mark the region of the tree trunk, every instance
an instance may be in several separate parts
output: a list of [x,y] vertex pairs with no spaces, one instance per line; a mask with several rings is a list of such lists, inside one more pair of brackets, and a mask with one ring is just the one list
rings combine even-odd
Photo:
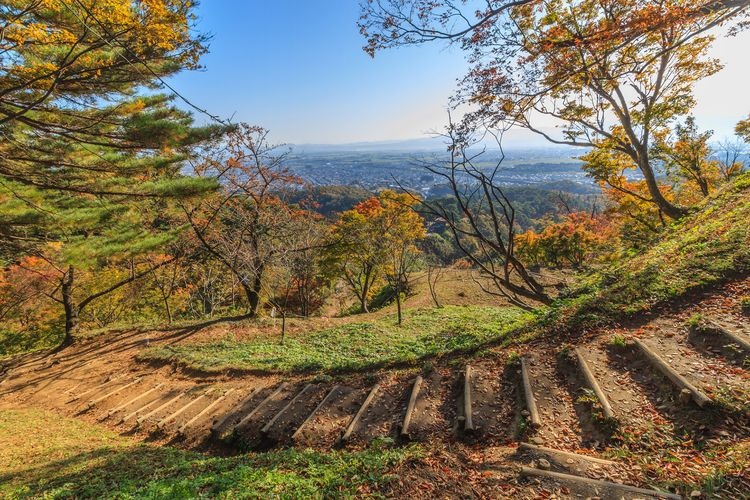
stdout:
[[709,195],[709,187],[708,182],[706,179],[699,177],[698,182],[699,186],[704,197],[710,196]]
[[249,316],[256,316],[259,308],[260,302],[260,296],[257,291],[252,288],[248,286],[243,286],[248,304],[247,312]]
[[163,299],[165,307],[165,310],[167,314],[168,318],[168,322],[170,325],[174,322],[173,321],[171,310],[168,297],[164,297]]
[[360,312],[363,313],[369,313],[368,307],[367,304],[367,299],[368,287],[365,287],[360,297],[359,296],[360,302]]
[[646,159],[639,162],[640,169],[644,176],[650,194],[654,202],[665,215],[672,219],[679,219],[688,214],[687,210],[679,207],[668,201],[660,190],[654,173],[647,159]]
[[402,324],[402,310],[401,301],[400,290],[400,286],[396,288],[396,293],[397,311],[398,325],[401,326]]
[[437,287],[438,281],[440,277],[441,270],[436,268],[432,266],[428,266],[427,273],[428,288],[434,303],[437,308],[441,308],[442,307],[437,294]]
[[203,311],[205,315],[212,316],[213,312],[213,303],[210,299],[207,292],[204,290],[201,294],[201,302],[203,307]]
[[359,297],[360,301],[360,313],[369,313],[367,303],[367,299],[369,292],[371,284],[371,279],[372,271],[368,270],[365,274],[364,283],[362,287],[361,296]]
[[254,278],[252,287],[247,287],[245,288],[249,304],[249,314],[254,317],[258,314],[260,306],[263,280],[263,266],[257,266],[257,271]]
[[66,346],[71,344],[73,340],[72,335],[77,330],[79,321],[78,312],[78,306],[74,303],[73,292],[74,279],[75,271],[72,264],[64,275],[61,285],[62,298],[65,314],[65,335],[62,346]]

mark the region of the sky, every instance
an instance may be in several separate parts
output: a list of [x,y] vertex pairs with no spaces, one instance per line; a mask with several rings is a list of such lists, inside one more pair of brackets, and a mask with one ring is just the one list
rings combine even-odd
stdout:
[[[447,118],[447,104],[467,66],[460,50],[437,43],[380,52],[374,60],[362,51],[363,40],[356,25],[359,13],[358,0],[203,0],[198,9],[198,30],[212,35],[209,53],[202,58],[203,70],[182,73],[171,79],[170,84],[192,101],[216,115],[263,126],[270,130],[273,141],[295,144],[340,144],[422,138],[443,127]],[[700,83],[696,89],[699,105],[695,112],[700,126],[715,130],[716,139],[730,135],[734,124],[750,112],[750,66],[747,62],[747,50],[750,46],[750,32],[738,37],[716,41],[714,54],[727,64],[722,72]],[[517,131],[507,138],[517,145],[544,144]]]

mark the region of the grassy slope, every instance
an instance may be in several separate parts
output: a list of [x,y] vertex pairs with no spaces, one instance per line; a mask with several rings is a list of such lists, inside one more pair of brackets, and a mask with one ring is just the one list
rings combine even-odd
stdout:
[[399,327],[393,315],[385,316],[370,322],[353,323],[293,336],[282,345],[277,334],[270,336],[257,336],[241,342],[228,339],[207,343],[191,343],[150,349],[139,356],[142,360],[176,360],[190,367],[209,371],[229,368],[278,372],[296,372],[320,370],[345,371],[362,370],[383,366],[408,363],[450,352],[473,350],[491,341],[500,340],[533,317],[517,308],[447,306],[443,308],[410,310],[406,313],[403,326]]
[[750,173],[745,173],[724,189],[704,202],[695,215],[671,227],[652,248],[632,256],[623,263],[593,275],[582,281],[573,298],[559,301],[548,313],[542,323],[555,328],[569,328],[592,327],[637,314],[685,294],[720,282],[734,275],[747,274],[750,270]]
[[0,411],[0,498],[15,498],[28,496],[105,498],[193,498],[198,497],[305,498],[362,496],[388,481],[388,470],[403,461],[420,455],[416,447],[392,449],[374,447],[361,452],[341,452],[319,453],[314,451],[288,450],[230,458],[208,457],[177,449],[139,444],[99,427],[36,410]]

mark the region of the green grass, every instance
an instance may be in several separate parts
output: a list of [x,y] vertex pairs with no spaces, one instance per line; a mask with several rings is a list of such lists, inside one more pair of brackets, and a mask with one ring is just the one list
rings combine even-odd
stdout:
[[30,330],[17,332],[0,327],[0,361],[4,358],[11,357],[21,354],[50,349],[54,348],[62,341],[64,334],[60,328],[44,328],[36,330]]
[[259,336],[242,342],[228,339],[207,343],[181,344],[173,346],[152,348],[138,356],[143,360],[175,361],[191,368],[209,371],[219,371],[227,369],[254,370],[273,372],[354,371],[401,364],[412,364],[420,360],[452,352],[463,352],[475,350],[486,344],[508,338],[510,333],[532,320],[533,315],[514,307],[445,307],[440,309],[423,309],[406,311],[403,326],[398,327],[394,316],[388,316],[369,322],[353,323],[290,337],[282,346],[278,336]]
[[377,490],[390,480],[389,470],[406,460],[419,457],[420,451],[418,447],[398,448],[373,447],[359,452],[336,452],[322,453],[310,450],[286,450],[227,458],[211,457],[172,448],[145,445],[117,435],[105,429],[37,410],[0,411],[0,498],[38,497],[51,498],[175,498],[217,497],[224,498],[347,498],[377,494]]

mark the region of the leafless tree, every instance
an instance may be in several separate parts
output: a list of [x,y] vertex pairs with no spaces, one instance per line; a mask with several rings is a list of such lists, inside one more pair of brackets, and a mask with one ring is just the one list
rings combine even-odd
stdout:
[[[549,304],[551,300],[543,285],[530,273],[515,255],[515,238],[517,227],[514,207],[495,180],[503,160],[501,136],[489,131],[477,138],[473,133],[451,123],[444,135],[448,142],[449,159],[445,162],[423,163],[424,168],[446,180],[458,208],[459,214],[447,209],[444,205],[428,201],[421,201],[423,209],[435,217],[442,219],[450,230],[457,246],[466,256],[494,286],[490,287],[478,280],[480,287],[487,293],[505,298],[510,302],[521,307],[530,308],[528,300]],[[495,166],[488,169],[479,168],[476,163],[485,151],[484,148],[475,149],[486,137],[493,137],[500,148],[501,156]]]
[[431,297],[437,308],[442,308],[437,291],[439,282],[441,281],[445,274],[446,268],[440,264],[428,263],[427,266],[427,281],[429,290]]
[[248,312],[251,316],[258,314],[265,275],[277,254],[285,250],[295,228],[291,222],[296,211],[283,200],[284,191],[302,184],[301,180],[289,172],[284,163],[289,152],[268,142],[268,130],[243,124],[230,134],[226,142],[218,146],[213,154],[205,156],[200,164],[195,166],[196,174],[215,179],[223,185],[217,194],[191,206],[183,205],[183,209],[196,237],[207,252],[234,275],[245,293],[248,303]]
[[735,175],[742,172],[745,168],[745,163],[743,159],[748,153],[744,142],[738,138],[728,139],[720,141],[714,149],[714,155],[718,161],[718,167],[724,180],[728,180]]

